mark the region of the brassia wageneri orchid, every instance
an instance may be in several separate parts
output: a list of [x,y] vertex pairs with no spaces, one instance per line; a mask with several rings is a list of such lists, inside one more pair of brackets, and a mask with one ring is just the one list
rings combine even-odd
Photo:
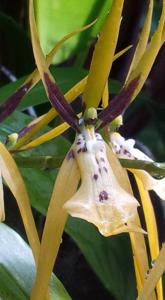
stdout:
[[[37,69],[5,104],[1,108],[2,113],[1,120],[10,115],[22,98],[41,78],[48,97],[53,107],[48,113],[35,120],[18,133],[10,150],[14,152],[27,150],[58,136],[70,126],[76,131],[75,140],[64,160],[57,176],[49,206],[39,252],[38,237],[36,233],[34,246],[30,235],[29,241],[35,255],[37,271],[36,278],[32,292],[31,300],[41,299],[49,299],[49,282],[54,263],[59,249],[61,238],[68,215],[81,218],[95,225],[101,234],[107,237],[118,233],[128,232],[131,241],[139,299],[145,299],[145,293],[146,275],[149,268],[149,262],[144,238],[145,230],[143,230],[137,210],[139,204],[133,194],[126,170],[121,165],[118,158],[123,159],[152,161],[149,157],[134,147],[134,139],[126,140],[118,133],[112,131],[113,125],[120,126],[119,120],[127,107],[135,98],[142,88],[158,53],[165,39],[165,1],[163,1],[159,23],[150,41],[149,40],[153,8],[153,0],[149,1],[146,19],[123,88],[109,103],[108,78],[115,55],[115,51],[119,32],[124,1],[120,0],[115,0],[102,28],[94,51],[88,76],[79,83],[63,96],[48,68],[54,55],[66,39],[83,30],[87,29],[90,25],[65,37],[51,52],[46,60],[41,49],[34,16],[33,1],[29,0],[29,13],[32,43]],[[164,178],[160,180],[155,179],[143,170],[138,170],[128,167],[135,177],[141,200],[141,204],[144,212],[151,259],[156,260],[160,251],[155,217],[148,191],[153,189],[165,201],[165,193]],[[6,182],[12,190],[10,166],[7,166],[7,160],[14,164],[11,156],[2,144],[1,146],[1,156],[2,163],[1,172]],[[40,129],[50,122],[58,114],[66,123],[61,124],[49,132],[28,143],[29,139]],[[149,299],[163,300],[162,283],[160,277],[163,271],[159,271],[159,276],[152,286]],[[77,116],[69,103],[77,98],[82,93],[83,102],[81,116]],[[1,211],[0,216],[3,221],[4,215],[2,183],[1,185]],[[97,109],[102,99],[103,110],[97,114]],[[98,130],[103,128],[106,141]],[[14,196],[18,201],[18,193],[13,191]],[[30,211],[28,207],[31,222],[34,226]],[[28,233],[28,226],[25,219],[24,223]],[[125,52],[125,48],[118,56]],[[26,213],[23,211],[22,216]]]

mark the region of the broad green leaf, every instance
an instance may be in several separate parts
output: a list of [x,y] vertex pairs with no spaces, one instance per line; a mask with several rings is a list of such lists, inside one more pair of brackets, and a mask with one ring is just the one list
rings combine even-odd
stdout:
[[22,175],[26,185],[31,203],[32,206],[42,214],[46,214],[46,213],[51,195],[56,177],[57,173],[57,170],[41,170],[33,168],[20,168],[21,175]]
[[35,0],[35,8],[37,25],[39,33],[42,48],[45,54],[49,52],[57,41],[65,35],[85,25],[98,18],[98,23],[86,32],[75,37],[71,39],[64,45],[55,58],[55,62],[58,63],[63,61],[75,53],[76,49],[78,52],[86,50],[87,46],[91,40],[92,36],[96,36],[104,20],[106,15],[111,7],[112,0],[105,0],[101,1],[95,0],[85,0],[81,2],[81,9],[78,9],[78,4],[76,0],[69,0],[71,1],[63,0],[49,0],[45,1],[39,0]]
[[[0,226],[0,277],[0,296],[2,300],[28,300],[29,298],[35,275],[35,265],[32,253],[30,248],[20,236],[13,230],[5,224],[1,223]],[[51,286],[51,290],[52,294],[51,300],[71,300],[68,294],[59,280],[54,276],[52,276]]]
[[109,238],[106,238],[100,235],[95,227],[88,223],[79,219],[75,218],[69,218],[68,223],[67,221],[66,231],[73,239],[78,245],[85,256],[90,265],[102,282],[109,292],[114,296],[116,300],[124,300],[136,299],[135,282],[133,264],[131,257],[131,249],[127,234],[113,236]]

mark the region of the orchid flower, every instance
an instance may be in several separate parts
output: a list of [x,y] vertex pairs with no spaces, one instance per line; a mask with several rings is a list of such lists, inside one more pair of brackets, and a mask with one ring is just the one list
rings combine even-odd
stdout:
[[[110,139],[113,151],[117,156],[119,158],[134,160],[143,160],[151,162],[153,162],[153,160],[141,151],[135,147],[134,148],[135,143],[135,139],[129,139],[127,140],[122,137],[119,133],[115,132],[115,133],[110,134]],[[159,197],[163,200],[165,200],[165,178],[160,179],[156,179],[154,178],[144,170],[140,170],[132,169],[128,169],[134,174],[141,180],[145,190],[151,191],[149,190],[154,190]]]
[[[156,30],[148,44],[153,8],[153,1],[149,1],[146,19],[137,48],[124,85],[118,95],[109,104],[108,97],[108,78],[114,57],[120,27],[122,11],[124,0],[118,0],[114,1],[110,12],[102,29],[95,48],[88,76],[71,89],[67,94],[63,96],[48,68],[51,61],[46,59],[41,50],[35,19],[32,0],[30,0],[29,10],[32,44],[37,70],[28,80],[29,86],[21,89],[21,95],[26,93],[41,77],[48,97],[53,107],[49,112],[31,123],[18,134],[18,138],[12,150],[26,150],[50,139],[62,133],[70,126],[76,133],[75,140],[64,160],[58,174],[54,187],[48,210],[42,238],[35,282],[30,300],[45,299],[54,262],[57,255],[61,239],[68,213],[74,217],[82,218],[98,227],[100,233],[107,236],[124,232],[129,232],[133,253],[138,292],[142,289],[148,267],[148,258],[140,220],[137,212],[138,202],[133,195],[126,171],[122,167],[114,154],[99,132],[99,129],[108,127],[110,123],[120,116],[140,91],[146,80],[157,55],[165,39],[164,33],[165,13],[165,2],[164,0],[160,20]],[[26,144],[33,135],[51,121],[58,113],[65,122],[48,133],[31,142],[32,144]],[[152,210],[153,236],[151,238],[151,223],[148,227],[149,244],[155,245],[151,251],[151,257],[155,260],[159,252],[159,247],[155,217]],[[83,108],[81,117],[77,116],[69,103],[75,99],[79,94],[83,94]],[[140,152],[134,147],[134,141],[128,142],[124,140],[124,147],[131,148],[130,155],[136,158]],[[161,281],[157,286],[158,300],[163,300]],[[97,115],[96,110],[102,98],[104,109]],[[7,116],[8,111],[6,103],[2,118]],[[150,183],[147,173],[142,173],[146,181]],[[155,300],[156,296],[153,290],[151,299]],[[149,198],[147,206],[152,209]],[[152,186],[147,185],[147,190]],[[20,89],[16,94],[20,95]],[[49,250],[49,255],[45,255]]]
[[[157,54],[164,40],[165,2],[163,0],[163,8],[159,24],[148,46],[147,46],[151,24],[153,5],[153,1],[149,1],[148,11],[146,20],[137,49],[135,53],[136,59],[131,63],[130,73],[122,90],[116,97],[112,103],[108,104],[108,90],[107,81],[113,59],[120,26],[122,9],[124,1],[118,0],[114,3],[101,32],[97,43],[95,49],[88,77],[82,89],[84,106],[86,110],[82,118],[79,119],[61,94],[55,83],[53,78],[50,73],[41,49],[35,23],[33,8],[33,1],[30,1],[30,20],[33,49],[37,67],[46,90],[48,98],[57,112],[50,111],[29,127],[30,132],[40,124],[47,124],[56,113],[59,113],[62,118],[77,132],[75,141],[64,161],[58,175],[54,188],[48,211],[41,244],[41,247],[36,279],[32,293],[31,300],[40,299],[45,295],[52,269],[58,250],[62,232],[67,216],[67,212],[76,217],[81,217],[97,226],[100,232],[107,236],[113,234],[129,230],[134,257],[135,270],[139,292],[143,285],[148,267],[148,260],[143,236],[139,232],[137,236],[136,231],[142,231],[140,222],[136,211],[138,203],[135,198],[131,195],[131,191],[127,176],[124,171],[118,164],[110,149],[96,130],[106,126],[122,113],[139,92],[148,76]],[[95,124],[93,118],[85,117],[89,109],[98,107],[101,97],[103,97],[105,108],[98,116],[98,120]],[[150,238],[151,245],[154,239],[155,245],[151,252],[152,258],[157,256],[159,252],[159,247],[155,222],[153,222],[153,239]],[[66,129],[69,125],[62,123],[63,129],[57,127],[51,134],[51,138],[56,136]],[[157,287],[158,299],[163,299],[161,281]],[[70,185],[64,193],[62,182],[67,184],[68,176],[70,181]],[[81,176],[81,184],[77,192],[79,178]],[[49,250],[49,257],[45,257],[45,252]],[[156,299],[154,291],[150,299]],[[152,214],[152,220],[154,220],[154,214]],[[45,140],[50,138],[46,135]],[[115,199],[118,194],[118,201]],[[113,225],[110,218],[113,218]],[[52,239],[55,241],[52,246]],[[45,258],[43,266],[43,257]],[[110,189],[113,185],[114,189]],[[150,208],[150,201],[148,205]]]

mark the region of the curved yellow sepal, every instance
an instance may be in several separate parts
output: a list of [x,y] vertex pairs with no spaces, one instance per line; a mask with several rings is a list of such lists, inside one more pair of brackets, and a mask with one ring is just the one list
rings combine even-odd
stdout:
[[126,85],[127,85],[133,80],[139,76],[140,76],[139,82],[137,87],[134,92],[132,98],[133,101],[137,95],[141,90],[147,78],[152,67],[156,57],[162,45],[162,36],[165,20],[165,0],[163,0],[163,6],[160,20],[157,28],[155,32],[152,37],[151,41],[147,47],[147,48],[136,67],[131,73],[126,83]]
[[23,151],[31,149],[40,145],[51,140],[56,137],[60,135],[64,132],[69,128],[69,125],[66,123],[62,123],[62,124],[58,126],[46,133],[37,138],[31,142],[20,148],[21,151]]
[[[137,299],[138,300],[147,300],[151,299],[151,295],[155,288],[158,281],[163,274],[165,270],[165,244],[163,244],[162,248],[160,251],[159,255],[154,263],[154,265],[152,269],[151,269],[147,279],[144,284],[144,286],[142,290]],[[163,300],[163,298],[159,298],[162,300]]]
[[74,153],[72,148],[67,155],[59,171],[54,187],[47,214],[43,233],[42,238],[36,278],[32,292],[31,300],[43,299],[46,294],[48,287],[50,278],[56,257],[58,253],[59,248],[65,224],[68,214],[63,208],[64,203],[75,193],[77,188],[80,176],[77,164],[74,158]]
[[126,82],[128,79],[130,74],[136,67],[144,53],[146,49],[148,43],[151,27],[152,18],[153,10],[153,0],[149,0],[148,7],[147,15],[145,21],[142,31],[140,35],[139,41],[136,48],[131,64],[128,72]]
[[[140,195],[142,205],[146,223],[150,250],[151,256],[152,261],[156,261],[155,260],[159,254],[159,246],[158,231],[156,222],[155,215],[150,197],[149,196],[148,191],[145,190],[143,184],[139,178],[135,175],[134,174],[136,181],[137,185]],[[163,293],[162,284],[162,280],[160,280],[156,288],[158,296],[158,300],[163,300]]]
[[38,235],[35,224],[30,205],[29,197],[28,196],[25,185],[21,176],[18,168],[14,160],[8,151],[2,143],[0,143],[0,167],[2,175],[5,181],[15,198],[17,202],[21,215],[24,225],[28,240],[32,250],[36,263],[37,263],[39,252],[40,243],[39,240]]
[[[134,263],[137,285],[138,293],[141,290],[144,283],[148,268],[149,268],[148,261],[148,257],[145,243],[144,236],[142,233],[130,232],[129,235],[130,237]],[[108,158],[111,163],[111,166],[116,177],[122,188],[126,190],[128,193],[133,194],[129,179],[126,170],[122,168],[122,167],[118,159],[111,149],[109,145],[106,146],[107,154]],[[140,219],[137,213],[134,219],[134,222],[138,228],[142,228],[141,227]]]

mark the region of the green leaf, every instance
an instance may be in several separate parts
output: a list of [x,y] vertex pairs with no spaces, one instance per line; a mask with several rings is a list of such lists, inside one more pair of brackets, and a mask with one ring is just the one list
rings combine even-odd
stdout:
[[[2,297],[2,300],[28,300],[29,298],[35,275],[35,265],[32,253],[30,248],[25,242],[16,232],[6,225],[1,223],[0,226],[0,277],[0,297]],[[52,278],[51,283],[52,300],[69,300],[71,299],[61,283],[53,274]]]
[[129,239],[127,234],[123,234],[114,236],[107,238],[100,235],[96,228],[92,225],[82,220],[75,218],[69,218],[66,227],[66,232],[70,235],[80,248],[89,263],[108,291],[114,296],[116,300],[124,300],[136,299],[136,286],[135,282],[133,264],[131,256],[132,256]]
[[104,0],[100,1],[96,0],[85,0],[81,1],[81,9],[78,9],[78,4],[77,0],[69,0],[71,1],[63,0],[49,0],[45,1],[39,0],[34,1],[35,4],[36,20],[41,43],[44,53],[47,54],[62,37],[69,33],[90,23],[98,17],[99,19],[97,24],[90,29],[85,32],[78,35],[66,42],[55,58],[55,62],[58,63],[63,61],[69,57],[74,54],[75,50],[78,52],[85,50],[87,46],[91,40],[91,38],[97,34],[103,22],[105,17],[111,6],[113,0]]
[[[51,67],[51,71],[56,80],[59,87],[63,93],[67,92],[68,90],[84,77],[85,77],[87,73],[88,72],[83,69],[71,67]],[[34,106],[48,101],[44,88],[42,83],[40,82],[25,96],[18,108],[19,110],[23,110],[30,106]],[[24,82],[25,78],[24,76],[23,78],[21,78],[15,82],[6,85],[0,88],[0,103],[2,103]]]

